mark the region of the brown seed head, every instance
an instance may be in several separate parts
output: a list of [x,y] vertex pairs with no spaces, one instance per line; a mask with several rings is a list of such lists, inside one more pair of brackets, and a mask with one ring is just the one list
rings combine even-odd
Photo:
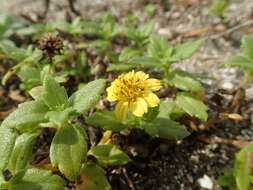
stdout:
[[49,58],[50,62],[54,56],[60,54],[62,49],[63,49],[63,40],[60,36],[49,33],[50,34],[47,34],[43,37],[37,41],[37,47],[41,50],[43,51],[44,56],[47,56]]

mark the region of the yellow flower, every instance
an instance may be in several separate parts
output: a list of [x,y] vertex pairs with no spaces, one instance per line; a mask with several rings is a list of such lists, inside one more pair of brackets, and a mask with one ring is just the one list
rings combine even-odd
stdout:
[[158,91],[161,87],[161,83],[158,79],[149,78],[149,75],[141,71],[136,72],[132,71],[125,74],[121,74],[117,79],[112,82],[110,87],[107,88],[107,99],[111,102],[118,101],[115,109],[116,117],[120,120],[126,119],[129,109],[136,117],[142,117],[144,113],[148,112],[148,107],[155,107],[159,104],[160,100],[152,91]]

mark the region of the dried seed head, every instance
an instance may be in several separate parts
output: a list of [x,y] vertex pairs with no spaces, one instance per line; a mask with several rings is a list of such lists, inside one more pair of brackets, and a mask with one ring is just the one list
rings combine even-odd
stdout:
[[52,60],[52,59],[55,55],[59,55],[60,54],[62,49],[63,49],[63,39],[58,35],[53,34],[49,33],[47,34],[37,41],[37,47],[41,50],[42,50],[44,55],[48,57],[51,62]]

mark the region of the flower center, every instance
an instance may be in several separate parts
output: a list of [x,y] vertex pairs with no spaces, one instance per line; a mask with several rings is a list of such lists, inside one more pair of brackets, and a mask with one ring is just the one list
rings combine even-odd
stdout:
[[119,90],[117,94],[118,97],[120,98],[128,101],[131,102],[135,101],[138,97],[143,97],[143,96],[145,92],[145,88],[144,81],[138,78],[131,78],[127,79],[123,78],[119,80],[121,81],[120,82],[118,86],[117,84]]

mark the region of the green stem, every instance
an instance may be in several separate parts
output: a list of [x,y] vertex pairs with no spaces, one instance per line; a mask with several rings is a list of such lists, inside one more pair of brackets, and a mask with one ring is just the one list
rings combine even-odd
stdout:
[[163,75],[164,86],[167,87],[168,87],[168,83],[167,83],[169,76],[169,65],[168,64],[164,64],[163,67],[164,77]]
[[246,74],[245,72],[244,79],[242,81],[240,86],[242,86],[240,87],[246,89],[249,84],[253,79],[253,75],[249,72],[247,72]]
[[164,64],[163,68],[164,72],[164,77],[162,78],[168,78],[169,76],[169,65],[168,64]]

